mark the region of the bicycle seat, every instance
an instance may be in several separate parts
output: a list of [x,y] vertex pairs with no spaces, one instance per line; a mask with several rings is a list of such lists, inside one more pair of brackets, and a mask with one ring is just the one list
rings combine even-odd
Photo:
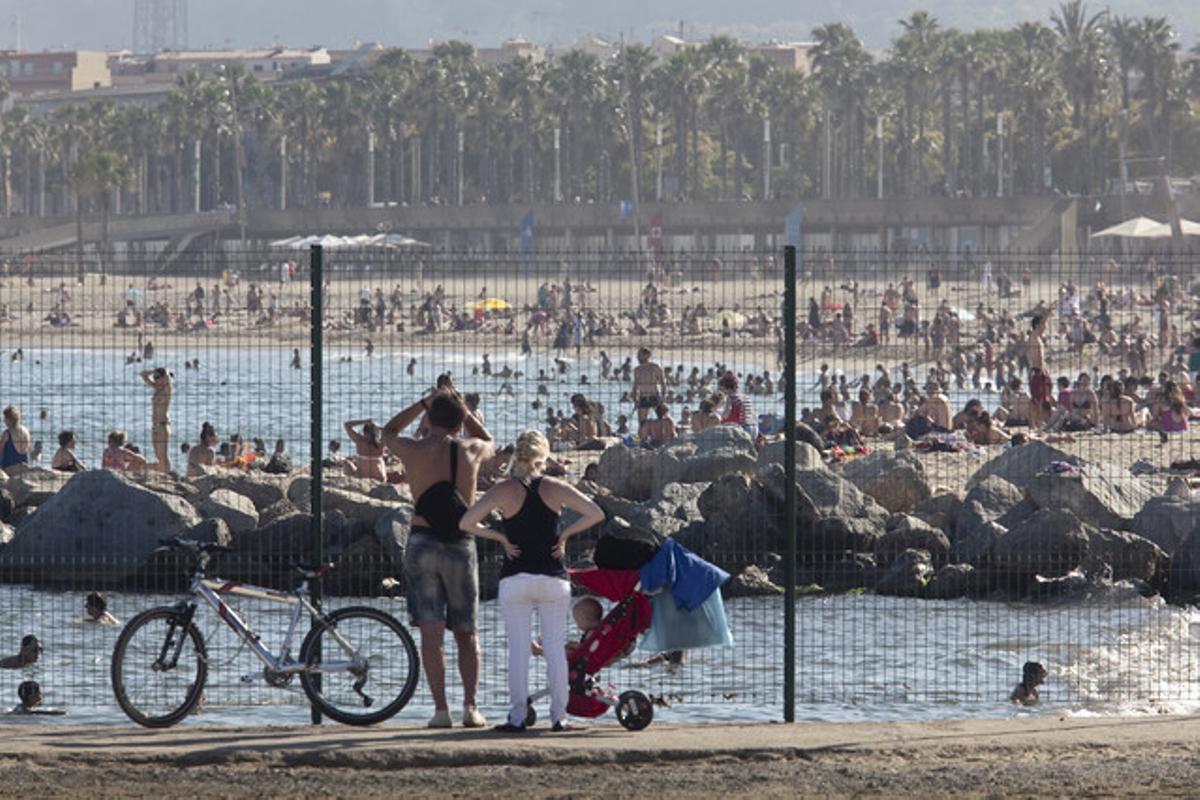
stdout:
[[305,579],[314,579],[324,576],[336,566],[331,562],[318,565],[307,561],[293,561],[290,565],[292,569],[298,573]]

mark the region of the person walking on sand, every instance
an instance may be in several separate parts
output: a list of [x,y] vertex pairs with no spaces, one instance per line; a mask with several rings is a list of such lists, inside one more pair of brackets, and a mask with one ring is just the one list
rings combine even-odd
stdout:
[[665,375],[661,366],[651,361],[651,350],[644,347],[637,351],[638,366],[634,368],[631,395],[636,409],[639,425],[646,420],[651,410],[656,408],[665,398],[667,389]]
[[1048,402],[1052,402],[1052,384],[1049,374],[1045,368],[1045,354],[1043,338],[1047,321],[1047,315],[1037,315],[1032,318],[1030,332],[1027,339],[1027,357],[1029,368],[1029,386],[1031,398],[1030,411],[1030,426],[1036,429],[1041,428],[1045,421],[1044,405]]
[[[538,614],[550,689],[552,729],[557,732],[572,730],[565,717],[568,697],[568,670],[566,656],[566,626],[571,594],[564,561],[566,540],[603,522],[606,515],[594,502],[567,483],[542,475],[551,454],[546,436],[533,430],[521,433],[516,444],[509,478],[493,487],[464,514],[459,527],[464,533],[501,542],[505,553],[499,584],[499,601],[508,640],[508,670],[510,705],[507,721],[496,728],[505,733],[525,732],[532,613]],[[495,509],[501,513],[503,533],[493,530],[482,523]],[[579,514],[574,522],[559,533],[559,517],[564,507]]]
[[[480,465],[494,454],[493,438],[479,420],[469,413],[459,393],[442,389],[420,399],[393,417],[383,428],[383,443],[401,460],[416,502],[403,567],[411,623],[420,630],[422,661],[436,711],[428,727],[447,728],[452,726],[445,690],[444,632],[448,628],[454,635],[458,653],[458,666],[464,692],[463,727],[483,727],[486,721],[475,705],[481,661],[476,626],[478,603],[478,571],[474,539],[459,530],[460,520],[474,499]],[[418,440],[401,434],[424,413],[429,433]],[[457,436],[464,427],[469,436]]]
[[11,405],[3,409],[3,417],[4,429],[0,434],[0,469],[6,469],[17,464],[28,464],[30,460],[30,452],[32,445],[31,435],[28,429],[21,424],[21,413],[18,407]]
[[163,472],[171,472],[169,449],[171,430],[170,407],[173,389],[173,374],[163,366],[151,370],[144,370],[139,374],[144,383],[153,389],[152,404],[152,442],[157,461],[156,468]]

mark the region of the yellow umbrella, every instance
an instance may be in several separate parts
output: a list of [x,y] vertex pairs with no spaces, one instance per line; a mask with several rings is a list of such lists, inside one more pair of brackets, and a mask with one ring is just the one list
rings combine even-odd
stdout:
[[506,301],[500,298],[491,297],[474,303],[469,306],[473,311],[481,310],[488,311],[501,311],[511,309],[511,305]]

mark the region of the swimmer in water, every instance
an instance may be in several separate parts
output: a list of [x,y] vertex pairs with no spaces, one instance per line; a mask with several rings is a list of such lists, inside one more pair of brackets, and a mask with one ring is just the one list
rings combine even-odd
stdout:
[[1023,676],[1021,681],[1014,689],[1010,697],[1012,703],[1020,705],[1033,705],[1039,702],[1038,686],[1042,684],[1047,676],[1047,671],[1041,663],[1029,661],[1023,665]]

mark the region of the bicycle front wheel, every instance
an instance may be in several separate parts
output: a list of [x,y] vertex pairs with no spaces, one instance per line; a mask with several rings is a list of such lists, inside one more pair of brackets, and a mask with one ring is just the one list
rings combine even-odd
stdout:
[[414,695],[419,678],[419,661],[416,647],[411,636],[402,624],[389,614],[369,607],[349,607],[335,611],[316,621],[301,646],[300,661],[309,668],[300,674],[302,687],[311,702],[330,719],[349,725],[370,725],[386,720],[402,709]]
[[170,727],[186,717],[201,699],[207,675],[207,654],[202,635],[193,623],[184,624],[183,614],[178,609],[164,607],[149,610],[137,615],[125,626],[114,648],[111,669],[112,686],[119,706],[134,722],[150,728]]

